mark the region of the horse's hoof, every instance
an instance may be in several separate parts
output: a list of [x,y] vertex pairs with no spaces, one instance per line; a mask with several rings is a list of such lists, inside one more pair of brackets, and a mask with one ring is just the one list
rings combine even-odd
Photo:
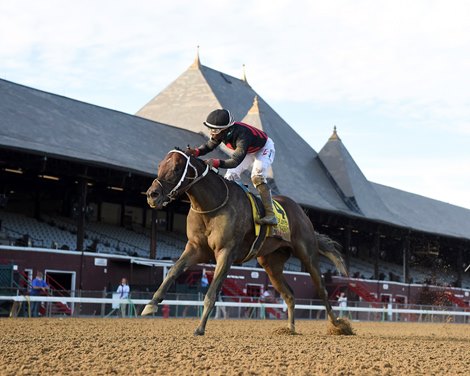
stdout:
[[199,328],[197,328],[194,333],[194,336],[203,336],[205,333],[205,331]]
[[144,308],[141,314],[141,316],[145,316],[150,315],[157,312],[158,311],[158,307],[155,305],[151,303],[148,303]]
[[339,318],[334,321],[329,321],[328,330],[327,328],[327,333],[331,335],[355,335],[355,333],[349,321],[345,319]]

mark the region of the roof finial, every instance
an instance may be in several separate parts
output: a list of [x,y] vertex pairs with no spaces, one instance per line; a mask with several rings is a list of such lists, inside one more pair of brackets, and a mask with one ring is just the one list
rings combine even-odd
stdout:
[[197,52],[196,57],[192,65],[190,66],[194,68],[199,68],[201,67],[199,55],[199,47],[200,47],[198,44],[197,48]]
[[246,68],[245,64],[242,65],[243,69],[243,75],[242,79],[247,85],[248,83],[246,76]]
[[331,137],[329,139],[330,141],[335,140],[340,140],[340,139],[337,133],[337,128],[335,124],[334,126],[333,133]]
[[252,106],[248,112],[248,114],[258,114],[260,113],[259,106],[258,96],[256,95],[255,95]]

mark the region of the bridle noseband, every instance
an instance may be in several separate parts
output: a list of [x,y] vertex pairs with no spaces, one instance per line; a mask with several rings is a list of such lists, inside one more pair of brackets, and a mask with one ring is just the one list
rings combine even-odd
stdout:
[[[163,203],[163,207],[167,205],[173,201],[180,195],[186,192],[194,185],[206,176],[211,169],[217,172],[217,170],[212,168],[207,165],[205,169],[200,176],[196,167],[190,161],[191,157],[187,155],[182,151],[177,149],[174,149],[167,153],[167,155],[173,153],[178,153],[186,158],[186,164],[183,173],[180,178],[178,182],[171,190],[166,196],[169,200]],[[225,179],[221,178],[225,185],[227,193],[226,192],[226,197],[223,203],[214,209],[206,211],[201,211],[194,209],[191,204],[190,209],[199,214],[205,214],[213,212],[225,206],[228,201],[229,195],[229,189]],[[154,182],[158,183],[162,189],[162,194],[165,190],[162,181],[168,184],[172,183],[156,178]],[[194,177],[188,177],[187,174],[190,166],[194,172]],[[192,179],[192,181],[182,188],[183,181],[187,179]]]
[[[164,206],[168,205],[170,202],[174,201],[177,197],[191,188],[195,184],[200,180],[206,176],[210,169],[207,164],[203,173],[200,176],[197,169],[190,161],[190,157],[180,150],[174,149],[167,153],[167,155],[174,153],[178,153],[186,158],[186,164],[182,175],[178,182],[171,190],[166,196],[167,196],[169,200],[162,204]],[[185,179],[192,179],[192,181],[180,190],[179,189],[183,183]],[[187,177],[188,169],[190,166],[194,172],[194,177]],[[153,180],[160,185],[163,193],[165,189],[160,179],[157,178]]]

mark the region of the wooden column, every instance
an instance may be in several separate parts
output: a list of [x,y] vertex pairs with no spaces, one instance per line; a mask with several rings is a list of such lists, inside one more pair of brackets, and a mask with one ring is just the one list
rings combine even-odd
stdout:
[[97,203],[97,222],[101,222],[102,218],[102,204],[103,202],[101,196],[100,197]]
[[457,248],[457,267],[456,265],[457,273],[456,287],[462,287],[462,283],[463,271],[464,265],[463,267],[464,260],[463,255],[464,245],[459,245]]
[[157,255],[157,211],[152,209],[151,213],[152,217],[151,218],[151,231],[150,250],[150,254],[149,258],[152,259],[156,259]]
[[142,227],[146,228],[147,218],[147,206],[143,206],[142,209]]
[[[38,185],[36,189],[37,189],[35,193],[34,191],[34,211],[33,215],[35,219],[40,220],[41,216],[41,192]],[[43,245],[46,246],[50,246],[48,245]]]
[[349,224],[345,226],[344,233],[344,241],[343,245],[345,257],[346,268],[349,274],[350,269],[351,255],[351,224],[350,226]]
[[173,226],[174,214],[173,210],[171,210],[167,209],[166,214],[166,230],[171,232],[172,230],[173,232]]
[[79,279],[79,289],[82,290],[83,288],[83,279],[84,257],[84,244],[85,226],[87,199],[87,180],[84,178],[79,178],[79,203],[78,207],[77,230],[77,235],[76,246],[77,250],[81,252],[80,260]]
[[377,230],[374,237],[374,277],[377,281],[379,278],[379,265],[380,245],[380,232],[378,228]]
[[125,209],[125,200],[123,196],[120,206],[120,226],[123,227],[124,227]]
[[82,178],[79,181],[79,201],[77,211],[78,209],[77,226],[77,240],[76,242],[78,251],[84,251],[84,242],[85,226],[86,212],[87,190],[87,183],[86,179]]
[[403,280],[406,284],[410,282],[410,270],[409,266],[410,254],[410,236],[408,232],[403,239],[403,245],[402,243],[403,249]]

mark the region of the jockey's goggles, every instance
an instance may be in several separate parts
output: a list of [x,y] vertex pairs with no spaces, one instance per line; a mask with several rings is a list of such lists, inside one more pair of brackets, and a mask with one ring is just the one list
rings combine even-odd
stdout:
[[219,129],[210,128],[210,134],[213,135],[217,135],[229,128],[229,127],[225,128],[217,128]]

